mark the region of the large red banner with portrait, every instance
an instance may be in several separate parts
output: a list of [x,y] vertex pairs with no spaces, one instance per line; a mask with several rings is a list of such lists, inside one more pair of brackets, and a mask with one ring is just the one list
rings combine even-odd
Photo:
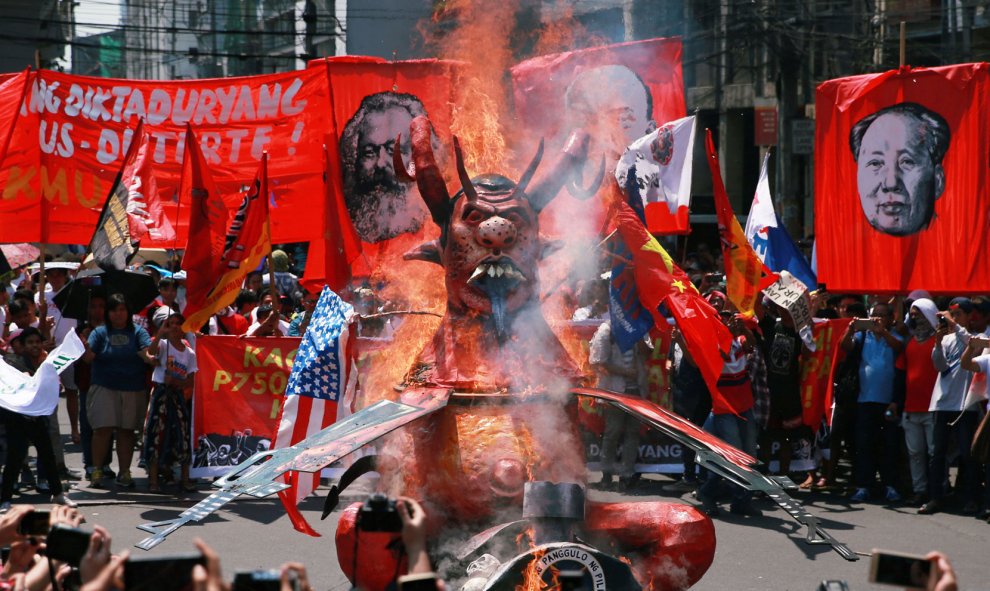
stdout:
[[438,162],[449,178],[453,162],[450,147],[451,108],[454,103],[454,78],[458,65],[454,62],[439,60],[390,61],[375,57],[346,56],[310,61],[310,69],[322,69],[332,90],[332,132],[337,138],[337,158],[331,160],[331,174],[336,175],[351,223],[362,242],[363,256],[355,261],[353,271],[358,276],[367,275],[378,267],[392,263],[427,237],[438,234],[415,184],[397,180],[393,166],[393,152],[396,136],[402,135],[401,153],[407,166],[411,164],[409,125],[415,116],[426,115],[432,123],[437,136],[433,146]]
[[[191,123],[221,191],[235,194],[254,177],[264,150],[269,153],[272,237],[275,242],[305,241],[322,235],[322,144],[330,124],[330,94],[324,70],[317,68],[294,72],[238,78],[173,81],[124,80],[78,76],[44,70],[33,73],[0,172],[0,224],[5,242],[87,243],[139,120],[145,119],[145,131],[149,133],[157,183],[166,214],[178,234],[174,242],[159,245],[147,240],[145,246],[184,247],[188,225],[188,204],[175,202],[183,157],[186,122]],[[19,99],[5,100],[0,110],[17,112]]]
[[[682,46],[680,38],[661,38],[598,47],[537,57],[520,63],[511,68],[515,108],[520,123],[518,132],[535,146],[541,137],[547,142],[548,154],[555,154],[572,129],[584,128],[592,135],[591,162],[586,168],[586,178],[601,154],[605,154],[607,170],[612,171],[625,148],[657,127],[685,116],[686,108],[682,71]],[[600,200],[594,209],[564,192],[546,208],[548,213],[542,216],[543,230],[553,235],[574,233],[592,235],[601,230],[607,211]]]
[[268,448],[273,440],[287,382],[301,338],[297,337],[267,337],[203,336],[197,339],[196,348],[198,370],[194,378],[193,439],[193,476],[220,476],[257,452]]
[[988,100],[988,63],[928,68],[912,68],[827,81],[818,87],[816,96],[815,229],[819,279],[831,292],[902,293],[921,288],[935,294],[987,293],[990,289],[990,272],[985,249],[990,240],[990,189],[988,179],[990,104]]

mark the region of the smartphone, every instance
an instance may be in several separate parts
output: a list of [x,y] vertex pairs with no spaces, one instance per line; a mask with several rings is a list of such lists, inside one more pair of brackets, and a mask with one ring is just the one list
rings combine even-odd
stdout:
[[436,591],[437,587],[437,578],[434,572],[425,573],[409,574],[398,577],[398,587],[399,591]]
[[875,324],[874,320],[870,319],[858,318],[853,320],[853,326],[854,330],[859,331],[866,331],[874,329]]
[[946,328],[948,327],[948,323],[947,319],[943,316],[940,315],[938,318],[938,326],[942,328]]
[[973,348],[976,349],[987,348],[990,344],[990,340],[986,337],[978,336],[974,336],[970,338],[970,342]]
[[50,523],[50,511],[46,510],[33,510],[25,515],[22,519],[18,527],[18,533],[27,536],[36,536],[38,537],[45,536],[49,533]]
[[873,583],[891,585],[908,588],[927,588],[929,579],[932,569],[932,562],[923,556],[906,554],[874,549],[872,552],[869,581]]
[[91,532],[57,523],[49,532],[46,541],[45,553],[47,557],[65,562],[72,566],[78,566],[82,558],[88,550],[91,536]]
[[[232,591],[279,591],[281,587],[281,574],[279,570],[259,570],[257,571],[241,571],[236,573],[233,580]],[[299,591],[299,582],[295,572],[289,571],[289,578],[290,585],[293,591]]]
[[129,591],[181,591],[193,589],[192,576],[192,570],[198,564],[205,566],[205,559],[201,553],[186,553],[163,556],[132,556],[125,562],[124,571],[125,588]]

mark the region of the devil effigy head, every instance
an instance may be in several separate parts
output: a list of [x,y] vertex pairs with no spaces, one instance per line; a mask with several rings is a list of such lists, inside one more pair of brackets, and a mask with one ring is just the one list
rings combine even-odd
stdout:
[[439,240],[428,243],[408,254],[407,258],[436,262],[445,268],[448,309],[455,312],[492,316],[500,335],[504,334],[506,317],[539,299],[538,263],[549,246],[539,233],[539,214],[566,184],[575,196],[587,198],[595,194],[605,172],[602,165],[589,190],[576,185],[587,157],[588,136],[580,132],[572,135],[557,161],[539,181],[532,182],[543,155],[543,142],[517,183],[496,173],[469,178],[458,139],[454,138],[455,162],[462,189],[451,198],[435,160],[430,143],[431,127],[426,117],[418,117],[411,124],[413,170],[407,170],[398,151],[394,152],[395,170],[407,181],[415,180],[436,224],[442,229]]

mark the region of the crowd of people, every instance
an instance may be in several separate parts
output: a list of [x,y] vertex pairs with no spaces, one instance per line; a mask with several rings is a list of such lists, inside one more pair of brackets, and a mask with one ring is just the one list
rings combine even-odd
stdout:
[[[71,507],[77,505],[66,493],[65,481],[85,479],[91,488],[130,489],[137,487],[131,472],[137,450],[138,466],[146,471],[149,492],[160,493],[174,481],[179,493],[194,492],[197,486],[188,474],[191,461],[190,424],[193,381],[197,369],[196,338],[200,335],[301,336],[306,329],[319,295],[303,290],[285,252],[276,249],[271,258],[274,273],[255,271],[249,273],[234,303],[216,314],[195,331],[184,331],[185,275],[176,265],[146,264],[132,269],[152,276],[158,295],[150,302],[128,301],[128,296],[91,281],[77,287],[85,300],[85,319],[64,317],[53,298],[72,281],[81,263],[65,254],[47,262],[43,287],[38,266],[24,268],[10,281],[0,285],[0,353],[7,364],[32,376],[52,349],[61,344],[71,331],[78,335],[86,352],[60,375],[72,442],[81,445],[85,474],[67,468],[56,408],[51,416],[31,417],[0,408],[6,443],[0,500],[0,511],[8,511],[19,488],[34,488],[42,494],[50,494],[53,503]],[[37,452],[37,478],[26,460],[31,445]],[[112,450],[116,450],[116,469],[112,469]],[[273,290],[268,281],[273,274],[276,283]]]
[[[684,265],[704,297],[717,311],[734,338],[718,383],[718,395],[713,397],[675,327],[668,362],[673,410],[691,422],[762,461],[763,469],[791,477],[801,488],[846,493],[852,503],[875,502],[914,506],[921,515],[951,509],[990,520],[990,464],[971,449],[978,427],[986,412],[986,376],[990,369],[990,297],[931,297],[920,289],[904,297],[812,294],[810,303],[815,319],[851,319],[841,338],[834,378],[832,403],[826,420],[814,427],[804,424],[801,379],[807,349],[788,311],[767,299],[757,303],[754,317],[739,315],[724,293],[723,276],[706,272],[706,252],[691,254]],[[608,273],[586,284],[574,320],[602,322],[591,342],[589,362],[597,374],[599,387],[635,395],[646,394],[644,361],[649,355],[650,339],[623,351],[612,337],[608,313]],[[640,428],[619,413],[606,413],[601,448],[602,488],[634,487],[639,477],[634,471]],[[697,468],[690,450],[684,452],[684,474],[667,488],[676,492],[694,492],[704,511],[713,516],[720,514],[719,501],[731,494],[731,512],[741,514],[756,513],[745,490],[724,491],[721,480]],[[792,470],[792,451],[799,440],[813,447],[814,470]],[[951,466],[958,466],[954,479],[950,478]],[[852,465],[847,477],[843,468]]]

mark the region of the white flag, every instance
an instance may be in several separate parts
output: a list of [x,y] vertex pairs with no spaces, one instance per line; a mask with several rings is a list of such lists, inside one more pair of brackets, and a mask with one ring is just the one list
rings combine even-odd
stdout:
[[59,346],[52,350],[32,377],[1,361],[0,362],[0,407],[22,415],[35,417],[51,415],[58,405],[60,384],[58,375],[86,352],[84,346],[74,331],[70,331]]
[[647,228],[651,233],[662,234],[686,233],[690,230],[688,217],[691,193],[692,159],[695,134],[695,116],[690,116],[664,124],[656,130],[637,140],[625,150],[616,167],[615,176],[621,188],[628,192],[630,198],[639,200],[644,204]]

